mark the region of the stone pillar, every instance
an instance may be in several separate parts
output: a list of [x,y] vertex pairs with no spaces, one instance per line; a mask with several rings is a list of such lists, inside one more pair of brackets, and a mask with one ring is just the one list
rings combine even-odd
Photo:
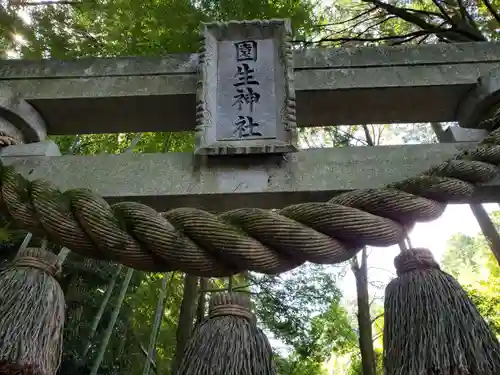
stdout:
[[46,140],[47,132],[44,120],[35,108],[25,100],[11,94],[6,95],[0,92],[0,155],[2,159],[9,158],[32,156],[61,156],[58,146],[52,141]]
[[0,133],[4,141],[11,141],[10,144],[18,144],[39,142],[45,140],[47,133],[45,122],[35,108],[25,100],[13,94],[3,95],[0,92]]

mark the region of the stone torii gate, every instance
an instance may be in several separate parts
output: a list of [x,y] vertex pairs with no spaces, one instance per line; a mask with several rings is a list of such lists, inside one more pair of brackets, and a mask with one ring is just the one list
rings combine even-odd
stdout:
[[[176,269],[198,276],[228,276],[247,269],[271,274],[286,271],[308,261],[319,263],[338,263],[352,257],[363,245],[386,246],[400,242],[413,222],[438,218],[447,202],[499,202],[500,193],[497,167],[500,163],[500,131],[496,130],[500,97],[500,45],[492,43],[306,50],[292,51],[289,21],[272,20],[205,24],[202,32],[203,46],[197,55],[152,58],[85,59],[69,62],[3,61],[0,90],[0,142],[15,144],[2,149],[2,207],[25,228],[41,231],[53,241],[87,257],[116,261],[129,267],[128,281],[133,269],[161,272]],[[391,281],[387,294],[389,335],[385,364],[393,367],[388,373],[422,373],[421,369],[435,368],[438,357],[440,369],[451,370],[447,356],[454,350],[453,367],[464,369],[463,358],[473,354],[477,357],[466,366],[497,369],[500,364],[500,351],[497,343],[456,282],[445,277],[427,249],[411,249],[395,258],[402,289]],[[365,123],[419,122],[457,121],[461,127],[450,127],[440,140],[452,143],[382,147],[364,147],[297,151],[297,127]],[[195,130],[196,148],[194,153],[61,156],[56,143],[46,140],[46,135],[123,132]],[[191,358],[184,359],[182,374],[207,373],[207,368],[227,371],[227,341],[214,353],[203,349],[209,329],[199,336],[188,351],[192,357],[208,356],[216,364],[192,366]],[[248,300],[230,294],[212,299],[209,318],[232,315],[252,321]],[[440,305],[441,319],[432,319],[428,334],[421,329],[409,350],[405,327],[414,327],[430,312],[418,304],[423,297],[425,306]],[[419,287],[425,284],[426,293],[413,295],[412,305],[406,297],[404,275],[421,270]],[[430,341],[446,355],[434,357],[434,351],[412,362],[399,353],[403,346],[411,356],[420,356],[418,341]],[[30,267],[54,275],[55,269],[29,255],[15,259],[13,267]],[[58,364],[57,351],[46,347],[45,352],[51,362],[40,360],[45,373],[53,373]],[[464,340],[457,355],[455,340],[462,330],[469,329],[471,340]],[[20,366],[36,364],[40,349],[30,346],[31,363],[12,362]],[[454,305],[441,303],[442,294],[455,288]],[[398,316],[402,308],[420,309],[419,315]],[[108,206],[99,196],[110,202],[137,201],[152,207],[129,203]],[[39,181],[27,182],[5,165],[10,165],[27,180],[44,179],[58,188]],[[253,342],[266,347],[261,333],[254,331]],[[260,373],[271,373],[268,354],[259,356],[269,371]],[[82,187],[93,191],[78,190],[62,197],[61,191]],[[154,350],[154,331],[145,373]],[[15,324],[5,319],[3,329],[9,331]],[[61,321],[58,301],[53,320]],[[7,319],[21,311],[13,305]],[[479,337],[483,340],[479,351],[473,348]],[[242,345],[233,345],[230,349],[240,353]],[[100,359],[91,370],[96,374]]]
[[[484,136],[485,131],[472,128],[500,101],[500,43],[471,43],[412,46],[291,50],[289,42],[289,25],[282,21],[215,24],[204,29],[204,49],[201,54],[175,55],[153,58],[89,58],[71,61],[44,60],[40,61],[6,60],[0,62],[0,131],[25,143],[5,148],[1,154],[3,163],[12,165],[28,179],[46,179],[62,190],[80,187],[89,188],[109,201],[132,200],[147,204],[160,211],[182,206],[218,211],[244,207],[278,208],[306,201],[324,201],[337,193],[383,185],[413,176],[469,147]],[[342,124],[441,121],[458,121],[461,127],[448,128],[448,138],[462,143],[307,150],[289,153],[285,162],[245,160],[213,156],[205,163],[188,153],[60,156],[56,144],[45,139],[47,135],[99,133],[194,130],[199,113],[198,153],[215,154],[213,144],[242,152],[259,144],[251,153],[260,153],[293,151],[297,141],[293,109],[296,92],[296,122],[299,127]],[[255,111],[267,114],[260,121],[265,124],[265,141],[254,138],[242,145],[241,139],[228,136],[221,143],[216,133],[227,128],[235,115],[233,82],[237,73],[236,50],[232,42],[250,37],[258,39],[257,48],[262,50],[254,61],[255,76],[262,81],[259,102],[254,104]],[[476,202],[499,202],[500,196],[499,181],[495,180],[478,188],[473,198]],[[284,124],[275,108],[287,95],[291,108],[289,124]],[[207,103],[202,111],[197,111],[196,96]],[[206,117],[212,115],[212,124]]]
[[[341,192],[384,185],[413,176],[465,149],[473,147],[486,133],[473,127],[500,102],[500,43],[471,43],[412,46],[331,48],[291,50],[289,23],[282,21],[259,21],[209,25],[203,30],[204,46],[200,54],[121,58],[88,58],[71,61],[44,60],[40,61],[6,60],[0,62],[0,131],[21,141],[1,151],[2,163],[12,165],[27,178],[48,180],[63,191],[74,188],[89,188],[110,202],[132,200],[147,204],[160,211],[185,206],[220,212],[241,207],[279,208],[304,201],[324,201]],[[448,139],[462,143],[304,150],[296,152],[296,126],[314,126],[344,124],[412,122],[458,121],[461,127],[447,129]],[[197,128],[197,157],[187,153],[61,156],[56,145],[46,135],[124,132],[168,131],[191,131]],[[234,120],[249,103],[248,90],[237,105],[233,105],[238,79],[244,79],[243,63],[252,70],[256,81],[261,80],[258,102],[252,104],[261,124],[261,137],[237,137],[231,133]],[[500,198],[499,179],[478,187],[472,199],[477,202],[498,202]],[[253,158],[230,158],[222,154],[246,153],[259,154]],[[281,153],[287,156],[278,160],[268,153]],[[257,41],[237,48],[234,42]]]

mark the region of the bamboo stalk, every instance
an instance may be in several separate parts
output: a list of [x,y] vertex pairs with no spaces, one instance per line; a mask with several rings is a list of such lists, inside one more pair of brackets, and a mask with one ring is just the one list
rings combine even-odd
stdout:
[[167,294],[167,288],[171,283],[176,272],[172,272],[170,278],[167,278],[167,274],[164,275],[162,282],[162,286],[159,295],[157,303],[156,311],[152,331],[150,337],[149,346],[143,370],[143,375],[149,375],[151,364],[153,361],[156,354],[156,344],[160,330],[163,316],[164,313]]
[[88,337],[87,342],[82,353],[82,358],[86,357],[91,346],[91,342],[95,335],[98,325],[101,320],[106,307],[108,303],[115,286],[118,277],[122,269],[122,265],[118,265],[114,275],[112,277],[107,286],[105,294],[97,312],[92,323],[91,329]]
[[112,312],[110,320],[102,341],[96,358],[92,366],[91,371],[89,375],[97,375],[98,370],[102,362],[106,350],[117,319],[126,294],[129,285],[134,272],[134,269],[129,268],[123,281],[121,289],[114,308]]

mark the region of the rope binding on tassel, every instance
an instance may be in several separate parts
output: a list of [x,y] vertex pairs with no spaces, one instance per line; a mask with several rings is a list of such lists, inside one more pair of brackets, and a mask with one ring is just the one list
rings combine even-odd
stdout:
[[441,269],[439,265],[436,261],[431,251],[425,248],[410,248],[410,249],[403,251],[395,257],[394,261],[394,265],[398,276],[412,271],[433,268],[440,270]]
[[250,310],[250,297],[245,293],[231,292],[229,293],[214,293],[211,298],[209,304],[209,318],[212,318],[220,316],[237,316],[242,317],[251,322],[255,322],[255,316]]
[[[57,258],[56,254],[47,255],[43,254],[48,252],[45,250],[33,248],[28,248],[17,256],[12,262],[9,267],[12,268],[24,267],[33,268],[40,270],[48,274],[53,277],[57,277],[61,271],[61,265]],[[36,254],[37,256],[33,256]]]
[[199,375],[203,374],[220,375],[274,375],[276,371],[272,361],[273,357],[272,349],[264,333],[257,326],[255,317],[250,310],[250,299],[248,293],[234,292],[215,292],[210,299],[208,318],[196,327],[185,350],[182,361],[176,375]]

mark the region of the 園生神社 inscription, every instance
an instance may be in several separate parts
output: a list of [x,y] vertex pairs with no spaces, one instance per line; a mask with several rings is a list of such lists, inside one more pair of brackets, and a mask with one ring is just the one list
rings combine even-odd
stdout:
[[[225,129],[221,129],[219,140],[233,137],[238,139],[247,138],[257,138],[269,136],[269,134],[264,135],[260,126],[260,122],[265,126],[272,123],[273,119],[271,112],[270,121],[261,120],[266,115],[262,110],[262,105],[258,105],[261,97],[260,93],[262,89],[269,89],[268,85],[270,81],[263,81],[262,87],[256,77],[269,72],[271,67],[268,60],[266,66],[260,62],[267,59],[262,58],[258,63],[258,42],[253,40],[234,42],[235,52],[235,59],[237,63],[233,86],[236,92],[232,106],[237,111],[234,116],[232,137],[227,137],[225,133]],[[262,103],[267,106],[276,107],[275,100],[271,92],[267,91]],[[267,128],[272,131],[272,126]],[[275,134],[270,134],[274,138]],[[221,78],[221,82],[225,81]],[[222,96],[221,100],[225,100]],[[230,43],[223,43],[226,45]]]
[[197,144],[196,153],[207,155],[234,154],[278,153],[296,151],[295,96],[293,85],[293,73],[292,58],[289,41],[290,27],[289,22],[282,20],[204,24],[203,36],[205,43],[200,55],[197,119]]

